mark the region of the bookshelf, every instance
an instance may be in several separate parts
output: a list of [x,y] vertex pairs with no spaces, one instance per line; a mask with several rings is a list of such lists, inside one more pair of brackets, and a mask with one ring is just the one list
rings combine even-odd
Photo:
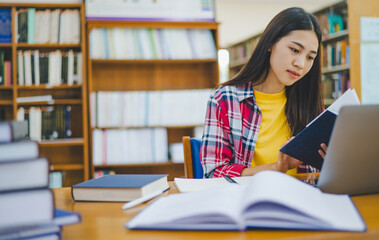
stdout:
[[[318,18],[323,35],[322,46],[322,76],[324,92],[324,104],[328,106],[345,91],[348,87],[353,88],[357,91],[357,95],[361,98],[360,67],[360,31],[359,25],[361,16],[377,16],[379,12],[377,1],[373,0],[358,1],[356,0],[342,0],[312,13]],[[230,54],[230,62],[229,71],[231,77],[240,71],[251,55],[257,41],[259,40],[260,33],[245,40],[228,47]],[[329,25],[332,20],[335,29],[331,30]]]
[[[129,132],[113,144],[121,142],[126,149],[132,145],[133,147],[146,146],[138,149],[141,156],[145,150],[149,152],[148,141],[142,135],[148,132],[165,132],[164,136],[160,142],[162,148],[166,148],[169,144],[181,142],[182,136],[194,136],[195,128],[203,124],[204,116],[201,123],[193,124],[167,124],[163,122],[151,122],[149,118],[131,123],[102,124],[94,112],[102,111],[113,106],[118,110],[113,109],[105,115],[115,115],[117,111],[126,111],[126,118],[139,114],[140,110],[136,109],[130,110],[127,102],[113,104],[107,103],[100,110],[99,99],[100,95],[113,94],[119,91],[127,100],[129,95],[138,94],[152,98],[158,95],[157,102],[170,95],[178,94],[182,100],[189,91],[198,91],[215,88],[219,81],[217,53],[218,45],[218,24],[214,22],[172,22],[150,21],[125,21],[87,20],[88,60],[88,93],[90,101],[90,136],[91,170],[92,177],[99,171],[121,173],[164,173],[169,174],[169,179],[184,176],[184,164],[162,159],[158,162],[147,159],[137,161],[130,156],[132,151],[126,150],[121,154],[124,158],[112,162],[110,157],[103,152],[99,154],[95,153],[99,148],[96,135],[102,135],[113,132]],[[116,33],[125,32],[123,38],[127,38],[127,34],[137,34],[142,45],[143,40],[144,31],[153,34],[161,34],[158,42],[162,43],[165,34],[185,34],[186,37],[194,32],[198,31],[204,34],[210,34],[215,56],[210,57],[204,56],[176,56],[178,47],[184,49],[179,41],[168,43],[166,47],[171,48],[171,56],[161,49],[161,54],[133,56],[127,54],[132,50],[116,44],[111,45],[109,36]],[[96,34],[101,34],[105,31],[107,32],[108,41],[107,50],[97,52],[91,51]],[[126,140],[128,133],[139,132],[131,138],[137,140],[137,144],[130,143]],[[161,44],[156,44],[154,37],[151,44],[157,48],[163,48]],[[127,52],[124,56],[114,52],[123,50]],[[136,105],[145,105],[137,101],[128,99]],[[134,42],[132,49],[141,48]],[[142,46],[142,52],[147,49],[147,45]],[[206,104],[198,107],[205,110]],[[150,124],[139,124],[148,120]],[[154,103],[149,103],[151,110]],[[184,48],[190,49],[194,46],[188,46]],[[155,108],[161,109],[158,103]],[[107,134],[107,141],[111,138]],[[129,157],[131,160],[124,160]]]
[[342,95],[351,85],[350,78],[350,54],[349,37],[347,3],[346,1],[341,1],[329,6],[328,6],[313,13],[318,19],[323,36],[321,58],[322,74],[324,101],[325,106],[328,106],[333,103],[335,99]]
[[[60,127],[68,136],[59,134],[48,139],[42,137],[39,141],[40,155],[47,158],[50,163],[50,171],[61,171],[63,186],[69,186],[89,179],[88,146],[87,88],[86,73],[86,62],[79,59],[77,53],[86,56],[85,26],[84,3],[69,4],[31,3],[13,3],[0,3],[0,9],[10,9],[11,13],[12,40],[8,43],[0,43],[0,51],[5,52],[5,59],[11,61],[11,85],[0,85],[0,120],[14,120],[26,117],[21,111],[30,112],[30,108],[41,109],[41,117],[45,109],[50,109],[57,114],[55,118],[46,115],[46,119],[40,118],[36,126],[42,129],[46,128],[47,123],[52,124],[51,131],[57,132]],[[55,34],[48,35],[45,31],[52,31],[51,21],[37,20],[36,15],[53,17],[49,14],[55,10],[60,13],[56,17],[66,22],[62,15],[70,13],[72,18],[76,18],[77,35],[78,41],[71,43],[67,38],[63,41],[63,36],[68,36],[61,24],[59,28],[61,38],[55,42],[50,38],[46,41],[41,38],[42,34],[51,37]],[[43,53],[50,56],[52,52],[58,52],[62,54],[58,59],[63,62],[65,54],[70,51],[75,52],[75,64],[68,66],[75,66],[77,79],[72,82],[67,82],[67,78],[63,76],[68,71],[59,63],[43,70],[39,67],[44,65],[39,61]],[[29,35],[36,39],[20,39],[19,13],[23,11],[28,11],[32,8],[34,12],[33,21],[27,22],[29,29],[35,28],[33,35],[30,29]],[[26,64],[25,52],[33,54],[31,58],[36,61],[37,57],[39,62],[32,62],[29,67],[31,67],[30,82],[22,82],[20,78],[20,65],[23,69],[22,76],[26,80],[26,75],[30,72],[25,70]],[[42,82],[42,74],[57,66],[62,71],[57,79],[59,83],[50,83],[51,76],[46,77],[47,83]],[[18,98],[45,95],[52,95],[53,101],[18,102]],[[57,108],[66,109],[69,114],[59,116]],[[47,57],[47,63],[52,60]],[[35,71],[38,65],[39,71]],[[36,77],[37,72],[41,75]],[[63,129],[63,122],[66,124]]]

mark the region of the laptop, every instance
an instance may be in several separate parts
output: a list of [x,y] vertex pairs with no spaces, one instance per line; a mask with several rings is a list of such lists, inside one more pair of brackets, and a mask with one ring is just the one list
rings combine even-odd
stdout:
[[355,195],[375,193],[379,193],[379,105],[361,105],[357,106],[348,106],[342,107],[339,113],[334,126],[329,144],[317,185],[323,192],[339,194],[346,194]]

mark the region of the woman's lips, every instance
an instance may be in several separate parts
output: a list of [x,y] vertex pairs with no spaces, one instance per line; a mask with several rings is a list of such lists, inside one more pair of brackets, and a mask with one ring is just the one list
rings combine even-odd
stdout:
[[293,71],[287,70],[287,71],[292,78],[297,78],[301,75],[299,74],[298,73]]

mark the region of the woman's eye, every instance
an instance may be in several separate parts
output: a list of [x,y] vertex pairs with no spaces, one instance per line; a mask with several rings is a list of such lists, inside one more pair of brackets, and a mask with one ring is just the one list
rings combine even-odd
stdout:
[[300,51],[294,48],[290,48],[292,52],[296,53],[300,53],[298,52]]
[[314,60],[314,58],[310,56],[308,56],[308,60]]

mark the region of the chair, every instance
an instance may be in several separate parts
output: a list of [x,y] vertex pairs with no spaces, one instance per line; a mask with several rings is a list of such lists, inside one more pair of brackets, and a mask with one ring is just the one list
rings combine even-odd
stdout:
[[200,159],[200,154],[201,140],[196,138],[191,138],[188,136],[183,136],[182,140],[184,153],[184,161],[185,177],[188,178],[203,178],[203,170]]

